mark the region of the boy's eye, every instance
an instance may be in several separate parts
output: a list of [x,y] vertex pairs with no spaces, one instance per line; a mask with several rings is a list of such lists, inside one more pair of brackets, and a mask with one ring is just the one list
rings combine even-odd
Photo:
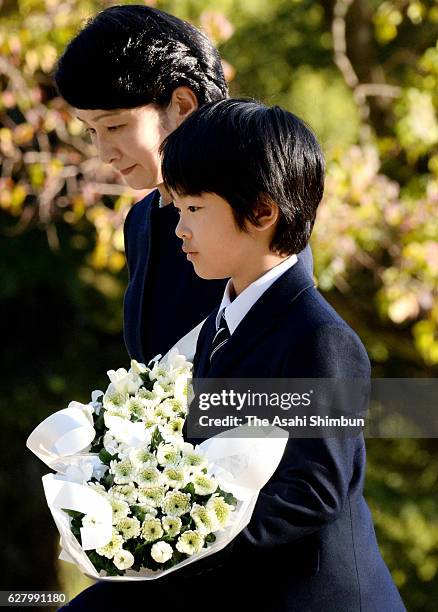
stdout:
[[89,127],[85,128],[85,132],[88,134],[92,135],[95,134],[95,130],[92,128],[87,128]]
[[[186,207],[188,211],[193,213],[200,209],[202,207],[198,207],[196,206],[191,205]],[[181,215],[181,209],[175,206],[176,212],[177,210],[178,215]]]

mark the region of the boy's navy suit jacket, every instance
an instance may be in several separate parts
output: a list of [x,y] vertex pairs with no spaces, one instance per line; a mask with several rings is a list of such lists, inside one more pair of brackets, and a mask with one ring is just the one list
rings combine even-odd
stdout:
[[[231,591],[256,610],[331,612],[395,612],[406,610],[379,551],[371,516],[363,495],[365,468],[365,449],[363,433],[355,437],[335,438],[299,438],[289,439],[282,459],[275,473],[261,491],[250,523],[224,552],[204,559],[206,568],[194,592],[212,592],[215,583],[229,583]],[[365,350],[359,338],[331,307],[316,289],[302,262],[298,261],[275,282],[256,302],[210,365],[209,358],[211,343],[216,331],[217,308],[208,318],[200,332],[194,364],[195,378],[358,378],[366,381],[370,375],[370,364]]]
[[[283,457],[275,473],[260,493],[250,524],[222,551],[158,580],[135,583],[98,582],[84,591],[65,607],[68,611],[95,612],[131,602],[141,611],[157,606],[184,612],[203,612],[208,608],[235,611],[245,609],[259,612],[398,612],[405,609],[379,552],[369,510],[362,495],[365,469],[365,441],[360,437],[353,439],[292,439],[288,441]],[[253,306],[209,369],[209,350],[215,331],[216,308],[207,319],[200,333],[194,367],[197,376],[233,378],[369,377],[369,361],[360,340],[314,288],[311,277],[306,271],[311,253],[307,250],[297,263],[276,281]],[[151,194],[131,209],[125,233],[130,280],[125,300],[125,339],[130,355],[141,360],[143,353],[140,329],[142,309],[143,294],[149,249]],[[202,292],[181,304],[164,306],[163,321],[172,316],[172,308],[183,308],[191,317],[196,310],[197,317],[188,329],[173,329],[168,338],[169,347],[201,320],[199,300],[203,309],[211,299],[207,282],[203,282]]]

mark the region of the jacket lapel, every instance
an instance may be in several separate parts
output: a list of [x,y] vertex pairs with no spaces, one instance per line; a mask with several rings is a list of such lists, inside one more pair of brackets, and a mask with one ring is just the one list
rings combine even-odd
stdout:
[[210,359],[209,361],[211,345],[216,331],[216,318],[219,307],[219,305],[208,317],[201,332],[200,339],[199,337],[194,363],[194,370],[196,378],[206,378],[210,367]]
[[302,262],[298,259],[297,263],[274,282],[271,286],[252,307],[240,323],[229,340],[214,360],[210,369],[209,354],[211,343],[215,333],[215,321],[217,310],[209,316],[206,325],[206,332],[203,338],[203,345],[199,347],[199,365],[196,373],[197,377],[221,378],[229,376],[244,356],[255,349],[260,341],[270,330],[289,307],[292,302],[304,291],[314,286],[314,281],[308,274]]

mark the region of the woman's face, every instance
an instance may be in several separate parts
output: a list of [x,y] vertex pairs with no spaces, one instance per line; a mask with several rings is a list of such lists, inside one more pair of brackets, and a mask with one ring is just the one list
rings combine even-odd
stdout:
[[128,109],[104,110],[93,110],[75,109],[75,116],[85,124],[93,142],[97,148],[100,159],[104,162],[110,164],[121,173],[126,184],[135,190],[152,189],[162,183],[161,168],[161,162],[159,154],[159,147],[164,138],[177,127],[177,122],[173,121],[171,114],[153,104]]

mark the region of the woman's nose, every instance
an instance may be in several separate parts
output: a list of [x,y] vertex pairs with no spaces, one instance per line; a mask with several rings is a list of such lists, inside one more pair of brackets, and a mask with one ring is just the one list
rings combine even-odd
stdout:
[[96,144],[97,144],[98,153],[101,160],[105,163],[111,164],[119,159],[120,159],[120,154],[116,148],[112,144],[107,142],[103,139],[98,139]]

